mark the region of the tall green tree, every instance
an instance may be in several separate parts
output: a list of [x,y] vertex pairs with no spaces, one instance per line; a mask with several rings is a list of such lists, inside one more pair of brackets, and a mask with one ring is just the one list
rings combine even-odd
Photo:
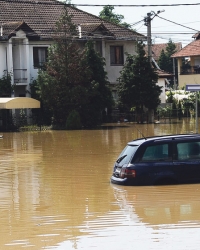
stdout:
[[110,113],[112,106],[112,96],[106,71],[105,70],[105,60],[99,53],[95,51],[94,46],[94,41],[88,41],[85,48],[84,55],[82,63],[86,66],[90,73],[89,79],[88,94],[88,103],[82,107],[82,119],[84,115],[84,120],[88,122],[87,126],[94,126],[101,123],[106,121],[105,112]]
[[145,55],[144,46],[142,43],[138,43],[137,48],[137,55],[135,56],[128,54],[125,64],[121,72],[121,74],[118,80],[119,81],[118,90],[119,102],[120,106],[129,111],[134,107],[137,113],[138,114],[142,114],[145,107],[149,109],[149,110],[156,109],[160,102],[159,96],[161,92],[161,88],[157,84],[158,76],[155,70],[149,62],[148,58]]
[[164,70],[168,72],[167,70],[169,65],[169,59],[164,50],[162,49],[161,53],[159,57],[158,64],[160,68],[160,69]]
[[86,81],[88,72],[87,67],[81,64],[81,58],[83,57],[83,53],[79,49],[78,44],[73,40],[73,36],[76,35],[76,26],[71,22],[71,17],[68,13],[67,9],[65,6],[63,14],[59,20],[56,24],[56,28],[55,32],[54,43],[49,49],[48,54],[48,61],[46,65],[46,70],[41,70],[38,75],[37,83],[38,93],[45,109],[49,109],[52,114],[52,122],[55,126],[59,125],[64,127],[66,123],[66,119],[72,110],[76,110],[82,105],[86,102],[87,98]]
[[173,58],[172,60],[171,55],[175,53],[176,51],[176,47],[175,42],[174,44],[170,38],[169,41],[167,44],[166,51],[162,50],[162,51],[158,60],[158,64],[161,69],[172,74],[173,74]]
[[124,18],[124,16],[120,14],[117,14],[113,12],[114,8],[115,7],[111,5],[107,5],[105,6],[104,6],[102,11],[99,13],[99,17],[107,21],[109,21],[113,23],[121,25],[126,28],[131,28],[131,25],[125,22],[122,22],[122,21]]
[[[171,55],[175,53],[177,51],[175,43],[174,44],[170,38],[169,41],[167,44],[166,50],[164,51],[163,49],[158,60],[158,64],[161,69],[169,73],[174,74],[174,66],[175,68],[175,78],[178,79],[178,71],[176,70],[177,68],[177,61],[175,58],[173,63],[173,58],[171,58]],[[168,79],[172,88],[173,85],[173,81],[170,77],[170,79]],[[175,66],[174,64],[175,62]]]
[[105,63],[102,57],[95,52],[93,46],[93,42],[88,42],[84,50],[80,50],[79,46],[73,36],[77,35],[75,26],[71,20],[71,16],[68,15],[67,9],[65,6],[65,11],[56,25],[54,44],[49,48],[48,55],[48,60],[46,66],[46,70],[40,70],[36,83],[36,94],[39,94],[44,110],[49,110],[52,116],[52,122],[55,127],[65,127],[68,117],[73,118],[72,113],[75,113],[80,116],[82,126],[87,127],[93,127],[102,122],[102,113],[106,107],[110,107],[111,94],[107,86],[108,82],[106,74],[104,70]]

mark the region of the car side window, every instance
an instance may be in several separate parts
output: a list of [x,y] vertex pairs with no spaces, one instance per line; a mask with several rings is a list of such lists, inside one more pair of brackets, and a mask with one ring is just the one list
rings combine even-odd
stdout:
[[177,143],[177,160],[185,160],[200,159],[200,142],[185,142],[181,143]]
[[171,157],[169,157],[169,147],[168,143],[164,143],[166,144],[159,144],[147,146],[141,159],[141,161],[167,161],[171,160]]

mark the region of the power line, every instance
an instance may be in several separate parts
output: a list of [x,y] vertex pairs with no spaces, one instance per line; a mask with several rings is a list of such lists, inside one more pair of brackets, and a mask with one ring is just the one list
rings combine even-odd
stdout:
[[172,23],[183,27],[189,29],[193,30],[197,32],[199,31],[195,29],[189,27],[175,22],[164,18],[157,15],[156,14],[157,18],[158,16],[159,18]]
[[72,7],[75,6],[82,6],[99,7],[109,6],[120,7],[170,7],[187,6],[195,6],[200,5],[200,3],[176,4],[158,4],[138,5],[128,4],[130,5],[117,4],[119,5],[114,4],[108,5],[110,4],[67,4],[62,2],[56,1],[37,1],[31,0],[33,1],[15,0],[0,0],[0,2],[15,3],[21,3],[36,4],[53,5],[64,5]]
[[[148,5],[124,5],[118,4],[120,5],[112,4],[109,6],[119,7],[168,7],[183,6],[191,6],[200,5],[200,3],[195,3],[191,4],[189,3],[187,4],[162,4],[156,5],[152,4]],[[110,5],[108,4],[75,4],[73,5],[80,6],[84,6],[97,7],[108,6]]]

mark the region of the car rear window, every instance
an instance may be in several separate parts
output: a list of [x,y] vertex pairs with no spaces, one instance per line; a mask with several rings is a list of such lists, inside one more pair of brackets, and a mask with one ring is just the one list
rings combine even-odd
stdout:
[[116,162],[121,165],[128,164],[131,160],[133,157],[135,153],[138,148],[138,145],[127,145],[122,152],[118,158]]

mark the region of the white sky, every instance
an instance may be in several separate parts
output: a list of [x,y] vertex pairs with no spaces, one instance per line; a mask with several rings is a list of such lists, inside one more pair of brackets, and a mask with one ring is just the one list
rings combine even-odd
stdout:
[[[191,28],[195,30],[188,29],[169,22],[156,17],[152,20],[151,24],[152,30],[152,43],[163,43],[168,42],[171,37],[173,42],[182,42],[183,47],[192,41],[192,35],[196,33],[195,29],[196,30],[200,30],[200,5],[188,6],[175,6],[171,7],[165,6],[159,6],[166,4],[194,4],[199,2],[196,0],[122,0],[101,0],[97,1],[93,0],[72,0],[71,3],[76,5],[76,7],[94,15],[98,16],[100,11],[103,9],[103,6],[99,7],[95,6],[80,6],[77,4],[89,4],[93,5],[97,4],[106,5],[110,4],[111,5],[160,5],[155,7],[147,6],[149,7],[115,7],[114,13],[118,14],[122,14],[124,17],[124,21],[130,24],[134,24],[144,19],[148,12],[154,11],[156,13],[160,10],[166,10],[158,15],[161,17]],[[147,35],[147,28],[142,21],[137,25],[131,26],[137,31],[142,34]]]

